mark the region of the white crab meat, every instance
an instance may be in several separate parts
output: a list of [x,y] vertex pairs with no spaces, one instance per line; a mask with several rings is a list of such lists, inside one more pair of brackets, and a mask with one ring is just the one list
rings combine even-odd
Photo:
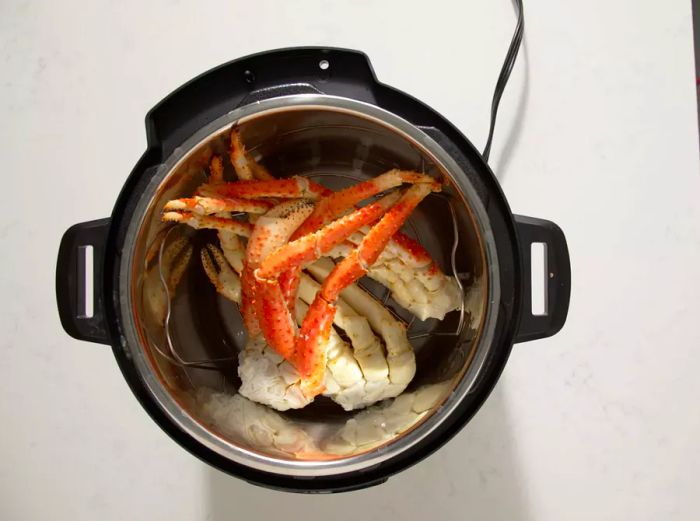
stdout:
[[202,416],[221,433],[230,438],[259,450],[263,449],[278,452],[284,455],[291,455],[301,457],[319,452],[313,441],[306,431],[280,416],[269,408],[253,402],[238,394],[233,395],[215,392],[204,388],[198,390],[196,397]]
[[238,362],[238,372],[241,382],[239,393],[249,399],[261,404],[267,405],[279,411],[302,408],[309,404],[314,399],[309,399],[301,392],[299,384],[299,375],[295,368],[269,347],[262,336],[257,336],[249,339],[244,349],[239,353]]
[[[447,276],[438,268],[431,259],[424,259],[414,256],[391,240],[375,263],[369,269],[367,275],[390,290],[395,301],[422,321],[431,318],[442,320],[448,312],[458,309],[462,302],[462,292],[454,277]],[[361,231],[350,236],[348,242],[336,246],[331,253],[331,257],[347,257],[353,246],[359,243],[370,228],[365,228]]]
[[[407,336],[405,326],[374,298],[354,283],[343,290],[340,295],[342,300],[348,303],[357,313],[366,318],[373,330],[381,336],[386,346],[386,361],[388,368],[388,377],[391,384],[401,388],[400,392],[408,385],[415,374],[416,369],[414,352]],[[329,259],[323,258],[308,267],[309,272],[319,281],[325,280],[336,265]],[[398,393],[391,395],[396,397]]]
[[414,392],[405,393],[390,401],[383,402],[357,414],[346,422],[337,432],[321,442],[321,447],[326,453],[346,456],[366,451],[383,444],[420,422],[444,396],[451,382],[441,382],[441,383],[423,386]]

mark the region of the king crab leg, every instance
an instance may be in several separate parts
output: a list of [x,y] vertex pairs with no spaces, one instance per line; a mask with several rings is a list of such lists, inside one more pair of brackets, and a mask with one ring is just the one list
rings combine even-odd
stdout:
[[[313,233],[349,210],[355,208],[357,204],[366,199],[381,192],[400,186],[404,183],[425,183],[437,186],[436,181],[429,176],[411,171],[394,169],[376,177],[331,194],[319,200],[312,213],[297,230],[291,238],[295,239]],[[280,275],[280,285],[289,307],[295,300],[301,268],[295,267]]]
[[393,235],[403,224],[413,210],[431,191],[431,186],[426,184],[417,184],[410,187],[401,198],[367,234],[357,248],[352,251],[350,255],[337,264],[323,283],[306,316],[297,339],[296,350],[296,365],[303,379],[303,391],[308,395],[315,395],[323,390],[323,372],[326,364],[325,353],[320,347],[329,334],[329,328],[336,310],[335,302],[343,289],[367,273],[367,268],[375,262]]
[[241,139],[238,127],[234,126],[231,131],[230,136],[229,158],[237,175],[240,180],[251,180],[255,179],[262,180],[271,180],[276,179],[267,170],[253,158],[246,149]]
[[[462,293],[455,279],[444,274],[419,242],[398,231],[392,238],[375,266],[370,267],[368,276],[389,288],[396,302],[422,320],[429,318],[443,319],[448,312],[458,309],[462,301]],[[381,185],[386,189],[403,177],[424,175],[408,171],[392,170],[374,179],[357,185],[354,191],[343,190],[335,193],[330,192],[319,201],[313,213],[293,236],[295,238],[316,230],[351,207],[362,199],[362,186],[369,193]],[[269,173],[246,152],[237,129],[235,126],[231,135],[231,150],[242,166],[252,173],[261,168],[268,175],[263,179],[270,179]],[[300,269],[294,268],[279,275],[279,284],[291,312],[298,285]],[[349,238],[351,243],[358,244],[369,228],[365,227]],[[335,252],[345,256],[353,247],[348,244],[336,247]]]

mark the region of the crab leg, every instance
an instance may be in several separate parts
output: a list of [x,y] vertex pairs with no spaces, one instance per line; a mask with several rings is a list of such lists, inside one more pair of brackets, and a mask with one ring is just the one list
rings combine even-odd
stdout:
[[[442,319],[446,313],[458,308],[461,302],[461,292],[454,278],[445,275],[421,245],[401,232],[397,232],[387,246],[377,265],[371,267],[368,275],[390,289],[395,300],[422,320],[432,317]],[[313,213],[292,238],[299,237],[318,228],[333,218],[334,210],[337,217],[363,197],[362,193],[368,194],[375,190],[381,191],[403,179],[408,181],[418,179],[422,174],[408,171],[392,170],[374,179],[334,194],[328,190],[328,198],[321,199]],[[231,135],[231,151],[236,153],[234,161],[241,166],[237,170],[240,178],[264,178],[254,173],[261,169],[270,174],[246,152],[235,127]],[[278,280],[289,309],[293,313],[293,305],[298,288],[300,268],[293,268],[279,275]],[[359,244],[367,230],[362,230],[350,238],[351,243]],[[335,250],[344,256],[353,247],[349,244],[342,244]]]
[[211,183],[224,183],[223,170],[223,162],[220,156],[217,155],[212,158],[210,162],[209,174],[209,179]]
[[246,149],[240,137],[240,133],[238,127],[233,127],[230,134],[230,141],[229,156],[232,164],[239,179],[244,180],[251,180],[255,179],[262,180],[271,180],[275,178],[260,164],[253,158]]
[[[187,237],[183,236],[171,241],[163,248],[162,255],[159,260],[160,266],[154,264],[148,269],[144,283],[143,296],[145,302],[149,307],[152,315],[158,325],[163,326],[167,311],[167,302],[174,294],[183,276],[191,258],[193,248]],[[154,255],[158,255],[162,242],[157,242],[158,247]]]
[[325,352],[322,348],[330,332],[330,328],[336,308],[334,303],[343,289],[364,275],[369,267],[375,262],[391,238],[399,229],[415,208],[431,191],[431,186],[423,183],[411,186],[400,199],[365,236],[360,245],[335,267],[323,283],[303,322],[296,344],[296,366],[302,376],[303,391],[308,395],[315,395],[323,391],[323,380],[326,363]]
[[[355,309],[360,315],[365,316],[374,330],[381,335],[385,343],[387,354],[386,360],[388,365],[390,381],[396,385],[406,386],[412,380],[416,369],[414,353],[406,334],[406,327],[394,317],[379,301],[355,284],[350,284],[341,292],[339,302],[344,301]],[[323,281],[330,275],[335,265],[329,258],[323,258],[308,267],[308,271],[318,280]],[[342,306],[337,305],[339,313]]]
[[362,201],[381,192],[400,186],[405,183],[415,184],[422,183],[427,183],[431,185],[439,185],[432,177],[412,171],[394,169],[376,177],[330,194],[319,201],[311,214],[297,230],[292,238],[301,237],[317,230],[346,212]]
[[[300,266],[312,262],[328,252],[336,245],[344,240],[362,226],[375,221],[397,202],[400,194],[394,193],[386,196],[333,222],[318,231],[286,244],[286,239],[280,243],[278,248],[265,254],[258,253],[259,265],[254,272],[258,322],[267,342],[283,356],[288,359],[293,355],[295,347],[295,328],[290,316],[289,309],[277,279],[277,275],[291,267]],[[259,229],[257,224],[254,234]],[[260,219],[267,217],[270,212]],[[249,244],[249,251],[253,240]]]
[[377,220],[399,201],[401,194],[395,191],[370,204],[336,220],[316,231],[308,234],[280,247],[269,254],[256,272],[256,276],[260,279],[267,279],[275,276],[289,266],[302,266],[317,259],[331,250],[334,246],[343,242],[352,234],[360,228]]
[[[368,270],[368,276],[391,290],[392,297],[400,305],[421,320],[429,318],[443,319],[448,312],[459,308],[462,301],[462,293],[454,277],[446,276],[418,242],[400,233],[395,234],[392,240],[387,246],[378,259]],[[368,227],[349,237],[348,241],[335,247],[329,256],[336,258],[346,257],[353,249],[353,244],[359,244],[370,228]],[[402,247],[395,247],[400,242]]]
[[216,198],[240,198],[247,199],[268,198],[277,198],[284,199],[303,198],[317,200],[330,193],[325,187],[306,178],[297,176],[284,179],[260,180],[245,180],[227,183],[202,184],[197,191],[197,195]]
[[[252,229],[252,224],[231,219],[227,214],[231,212],[243,212],[253,214],[261,214],[267,212],[273,205],[271,201],[246,199],[234,197],[208,197],[196,196],[171,200],[164,205],[162,221],[185,223],[196,229],[209,228],[235,233],[244,236],[250,236]],[[223,182],[223,165],[220,157],[216,156],[211,159],[210,168],[210,187],[225,186]]]
[[[395,397],[405,389],[415,373],[415,361],[412,348],[406,337],[404,326],[397,320],[375,299],[355,284],[351,284],[337,301],[337,309],[330,332],[329,342],[324,345],[327,361],[325,376],[326,389],[323,394],[342,406],[347,411],[370,405],[386,398]],[[321,285],[309,276],[302,274],[297,305],[302,301],[312,303]],[[350,345],[337,341],[337,328],[342,329],[350,340]],[[375,335],[375,331],[381,335],[387,348],[388,357],[384,352],[380,339]],[[345,294],[350,289],[355,302],[345,301]],[[397,350],[401,351],[401,358],[391,355]],[[378,322],[383,326],[376,330],[374,322]],[[330,259],[322,259],[317,262],[327,261],[332,266]],[[300,378],[297,385],[301,388],[302,382]],[[375,318],[369,315],[379,312]]]
[[253,226],[249,223],[222,217],[205,215],[198,215],[191,213],[167,212],[162,215],[162,220],[166,222],[173,222],[184,223],[196,229],[201,229],[205,228],[229,231],[241,236],[248,237],[252,234]]
[[262,200],[255,200],[239,198],[216,198],[195,196],[190,198],[183,198],[171,200],[166,203],[164,207],[164,211],[187,211],[201,215],[208,215],[223,212],[241,212],[257,214],[262,214],[269,210],[273,205],[271,202]]
[[313,209],[313,205],[307,200],[302,199],[283,202],[273,208],[258,219],[248,242],[242,277],[242,312],[245,325],[250,336],[256,336],[261,331],[259,320],[277,321],[281,330],[292,332],[291,342],[280,343],[272,346],[286,359],[292,358],[294,345],[294,332],[291,318],[285,307],[284,313],[268,316],[264,300],[258,297],[258,282],[254,275],[255,271],[269,254],[287,242],[294,231],[308,216]]
[[239,276],[242,273],[245,259],[245,248],[239,236],[232,232],[224,230],[218,230],[218,236],[224,257]]
[[[437,181],[431,177],[414,171],[392,169],[387,172],[369,180],[356,184],[325,197],[320,200],[312,213],[297,230],[291,239],[299,238],[316,231],[324,225],[342,215],[362,201],[383,191],[408,183],[414,184],[421,183],[426,183],[439,188]],[[296,296],[301,268],[297,267],[291,269],[280,276],[280,285],[287,304],[291,308]]]
[[[382,382],[370,378],[383,363],[386,374],[386,363],[378,341],[371,331],[365,318],[357,315],[339,299],[338,324],[347,329],[353,343],[352,349],[333,329],[326,347],[328,355],[327,381],[329,385],[329,396],[347,410],[376,402],[377,386],[383,391]],[[242,381],[239,393],[259,403],[263,403],[279,410],[305,407],[313,398],[306,398],[299,388],[300,377],[296,370],[265,343],[261,337],[250,338],[245,348],[239,355],[238,371]],[[241,286],[237,264],[242,265],[239,261],[244,249],[238,237],[233,235],[234,242],[218,247],[210,243],[201,250],[202,265],[209,279],[220,294],[240,306]],[[320,285],[304,274],[300,299],[296,303],[295,312],[296,322],[300,324]],[[377,348],[373,353],[371,347],[374,343]],[[366,387],[373,387],[369,393]],[[385,397],[383,392],[378,399]]]
[[[336,302],[337,309],[328,341],[324,347],[327,357],[324,394],[347,410],[357,409],[397,395],[403,391],[415,373],[415,359],[403,325],[375,299],[355,284],[346,287]],[[314,397],[307,397],[300,391],[301,379],[297,370],[280,356],[259,337],[251,338],[239,356],[239,372],[242,382],[239,392],[246,397],[280,410],[303,407],[312,401]],[[238,236],[233,235],[220,247],[210,244],[201,250],[202,265],[209,279],[221,295],[240,305],[241,291],[240,274],[244,248]],[[306,274],[302,274],[295,310],[296,323],[301,324],[321,285]],[[335,265],[327,258],[322,258],[308,267],[315,277],[322,281]],[[349,344],[338,336],[336,328],[343,329],[349,340]],[[374,332],[380,335],[386,346],[386,355],[379,340]]]

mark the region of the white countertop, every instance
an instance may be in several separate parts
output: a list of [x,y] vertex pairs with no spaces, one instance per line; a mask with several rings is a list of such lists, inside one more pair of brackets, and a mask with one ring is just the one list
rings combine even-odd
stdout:
[[167,93],[212,66],[255,51],[294,45],[329,45],[362,49],[369,55],[380,79],[422,99],[457,124],[481,148],[485,138],[492,90],[515,23],[510,0],[421,3],[413,13],[401,2],[229,2],[216,5],[191,2],[4,2],[0,3],[0,149],[6,182],[0,270],[0,419],[0,518],[5,519],[162,519],[173,520],[289,519],[292,511],[306,519],[487,519],[492,520],[697,519],[700,424],[700,178],[690,2],[526,0],[526,45],[506,93],[497,127],[493,164],[515,212],[555,220],[568,236],[573,272],[572,303],[566,328],[552,339],[516,346],[497,390],[466,429],[429,459],[373,489],[336,496],[303,496],[266,491],[222,474],[182,450],[149,419],[127,387],[108,348],[72,340],[61,329],[54,301],[54,267],[60,235],[73,223],[107,216],[127,175],[145,147],[144,114]]

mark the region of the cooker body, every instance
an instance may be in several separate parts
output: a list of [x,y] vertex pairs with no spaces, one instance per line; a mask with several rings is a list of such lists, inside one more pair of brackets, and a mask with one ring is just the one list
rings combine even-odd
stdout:
[[[548,221],[512,215],[500,187],[478,152],[448,121],[418,101],[377,81],[365,55],[340,49],[306,48],[276,51],[237,60],[206,73],[167,97],[146,116],[148,147],[124,186],[110,219],[75,225],[62,239],[57,270],[57,296],[63,328],[75,338],[110,344],[129,385],[154,420],[187,450],[220,469],[257,484],[280,489],[311,492],[349,490],[375,484],[428,455],[457,432],[481,406],[495,384],[514,343],[552,335],[562,327],[568,310],[570,271],[566,242],[560,229]],[[169,296],[167,333],[163,326],[161,286],[154,260],[179,233],[199,248],[208,235],[167,228],[158,219],[165,200],[190,192],[204,180],[203,168],[213,153],[225,153],[227,133],[233,123],[239,125],[245,144],[276,176],[303,175],[337,189],[395,167],[418,169],[445,180],[445,194],[426,199],[405,229],[422,243],[447,274],[457,276],[464,289],[464,313],[454,312],[443,321],[412,321],[394,302],[384,300],[409,326],[419,371],[406,392],[389,405],[375,406],[364,412],[344,412],[322,398],[303,410],[278,414],[237,396],[236,355],[245,341],[240,317],[232,304],[217,295],[200,270],[191,263],[176,295]],[[536,316],[530,312],[530,244],[546,243],[548,314]],[[94,314],[88,318],[82,311],[84,268],[82,253],[85,246],[94,247]],[[323,457],[299,458],[297,448],[306,444]],[[356,428],[395,422],[393,430]],[[256,424],[241,431],[243,417]],[[367,287],[382,299],[381,288]]]

